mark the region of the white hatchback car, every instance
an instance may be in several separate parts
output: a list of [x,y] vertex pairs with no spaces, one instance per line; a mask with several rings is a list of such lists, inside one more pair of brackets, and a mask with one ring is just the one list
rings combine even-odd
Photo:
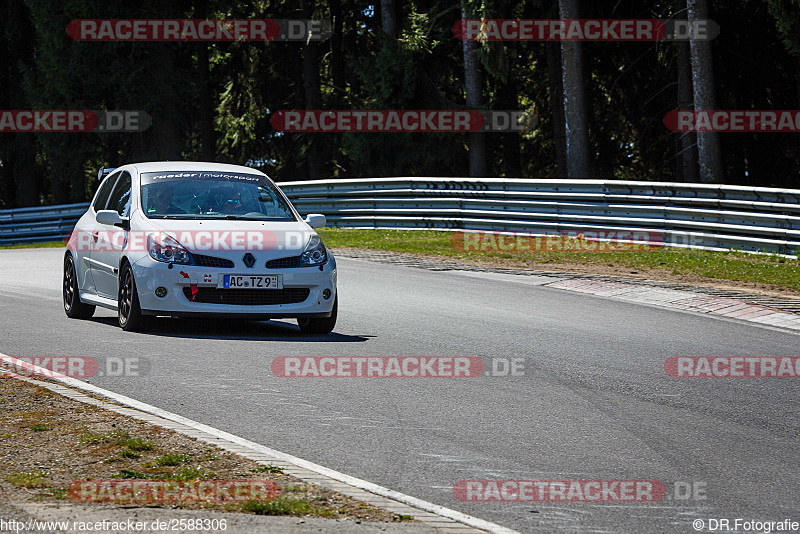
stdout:
[[296,318],[303,333],[329,334],[336,324],[338,306],[336,262],[314,229],[325,225],[325,216],[313,214],[302,219],[282,191],[263,173],[244,166],[191,162],[154,162],[130,164],[119,168],[99,171],[102,181],[88,210],[78,222],[68,241],[64,262],[63,293],[64,310],[70,318],[89,318],[97,305],[118,311],[119,325],[126,330],[140,331],[150,329],[156,316],[195,317],[234,317],[251,319]]

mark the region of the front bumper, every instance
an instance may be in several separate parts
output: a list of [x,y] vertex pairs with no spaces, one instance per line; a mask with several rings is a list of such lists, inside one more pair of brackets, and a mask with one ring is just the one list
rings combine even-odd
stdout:
[[[324,266],[280,269],[267,269],[262,266],[249,269],[240,268],[225,269],[174,264],[171,269],[169,264],[154,260],[148,256],[141,258],[132,265],[142,314],[181,317],[217,317],[262,319],[285,318],[322,318],[331,316],[336,295],[336,281],[337,275],[335,259],[329,254],[329,260]],[[309,288],[309,295],[304,301],[288,304],[251,305],[221,304],[191,301],[184,293],[184,288],[216,288],[224,274],[267,275],[278,274],[282,276],[284,288]],[[167,295],[161,298],[154,293],[158,287],[167,288]],[[331,291],[328,299],[323,298],[324,289]],[[257,291],[277,291],[265,289]]]

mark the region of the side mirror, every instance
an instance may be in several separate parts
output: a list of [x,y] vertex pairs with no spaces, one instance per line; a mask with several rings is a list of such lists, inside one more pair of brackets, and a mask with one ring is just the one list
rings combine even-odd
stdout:
[[327,221],[325,215],[319,214],[308,214],[304,220],[311,228],[315,229],[325,227]]
[[111,210],[102,210],[97,212],[96,217],[96,221],[101,224],[111,225],[115,226],[123,224],[123,220],[120,216],[117,211]]

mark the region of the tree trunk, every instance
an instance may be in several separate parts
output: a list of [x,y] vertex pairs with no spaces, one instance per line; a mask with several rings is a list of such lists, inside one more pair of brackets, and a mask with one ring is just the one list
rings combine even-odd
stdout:
[[[517,131],[500,134],[503,147],[503,168],[505,177],[510,178],[522,177],[521,155],[520,151],[521,141],[521,136]],[[498,108],[505,110],[516,110],[519,108],[518,97],[515,84],[510,79],[505,82],[501,82],[497,90],[497,94]]]
[[[561,41],[562,78],[563,84],[567,172],[569,178],[587,178],[591,176],[590,152],[588,137],[585,88],[583,74],[582,48],[580,41]],[[579,19],[578,0],[559,0],[560,18],[565,19]]]
[[[24,68],[28,68],[33,56],[35,30],[22,0],[14,0],[4,3],[8,10],[2,13],[6,24],[2,38],[8,49],[4,59],[3,85],[0,89],[2,109],[30,109],[32,106],[22,87],[20,65],[24,64]],[[34,134],[26,132],[0,134],[4,146],[0,150],[0,159],[7,182],[2,195],[18,207],[38,206],[41,190],[39,180],[35,174],[36,146]]]
[[[14,63],[11,59],[14,54],[13,45],[9,38],[9,28],[6,24],[0,28],[0,109],[15,109],[10,105],[11,90],[10,85],[16,74]],[[0,161],[4,163],[0,167],[0,209],[7,209],[15,206],[14,195],[13,176],[8,164],[13,153],[13,133],[0,133]],[[10,3],[6,2],[0,5],[3,9],[0,14],[9,24],[10,20]]]
[[[322,102],[319,68],[319,42],[311,41],[304,45],[303,56],[303,82],[305,101],[305,109],[314,110],[320,110]],[[309,179],[321,179],[329,177],[325,169],[324,140],[322,134],[306,134],[309,142],[306,158]]]
[[20,207],[37,206],[40,204],[39,199],[40,192],[38,179],[35,173],[35,166],[36,146],[34,140],[33,134],[26,132],[24,133],[16,133],[15,148],[15,152],[11,168],[15,179],[16,189],[16,204]]
[[545,43],[548,69],[548,85],[552,118],[552,127],[558,178],[567,178],[567,164],[563,89],[560,47],[559,43],[555,41],[549,41]]
[[[216,141],[213,121],[215,112],[211,88],[208,43],[204,42],[197,43],[198,51],[199,107],[198,112],[202,159],[206,161],[214,161],[216,157]],[[197,18],[202,19],[207,19],[207,6],[208,0],[198,0],[197,9]]]
[[800,110],[800,56],[795,61],[795,76],[797,92],[797,104]]
[[73,177],[70,183],[69,202],[74,203],[83,202],[87,201],[88,174],[83,167],[82,160],[81,158],[76,161],[70,161],[65,167],[69,173],[68,175]]
[[333,95],[335,103],[339,104],[343,102],[346,91],[346,79],[345,62],[342,37],[344,34],[343,24],[344,20],[344,11],[341,5],[341,0],[329,0],[329,6],[331,15],[333,22],[332,34],[330,40],[331,62],[331,78],[334,89]]
[[[677,83],[678,89],[678,110],[693,110],[693,98],[692,75],[690,52],[690,44],[686,41],[679,41],[675,42],[676,50]],[[679,138],[679,156],[676,163],[676,173],[679,181],[695,183],[699,181],[698,172],[697,145],[696,132],[678,132],[674,134]],[[682,10],[682,0],[675,0],[676,13]],[[685,16],[675,16],[679,20],[685,20]]]
[[394,0],[381,0],[381,14],[382,28],[385,34],[391,38],[397,38],[398,34],[396,15],[396,9]]
[[57,173],[50,173],[50,189],[52,198],[54,204],[62,204],[69,203],[69,185],[62,172]]
[[[710,42],[692,39],[690,43],[693,85],[694,89],[694,110],[716,110],[714,74]],[[704,182],[715,183],[721,183],[724,178],[719,136],[717,132],[697,132],[697,139],[700,179]],[[708,19],[708,10],[706,0],[687,0],[688,20],[692,24],[697,20]]]
[[[482,106],[482,92],[483,80],[476,52],[478,44],[474,41],[462,40],[462,46],[464,61],[464,74],[466,101],[467,109],[479,110]],[[488,173],[486,141],[485,133],[479,132],[473,132],[469,134],[469,171],[471,177],[485,177]],[[466,10],[462,6],[462,17],[467,19]]]
[[157,87],[160,95],[158,102],[159,108],[153,115],[153,122],[151,127],[146,133],[150,134],[150,152],[154,160],[182,160],[181,128],[182,118],[180,113],[181,107],[181,101],[175,86],[178,83],[175,78],[175,43],[152,43],[152,47],[155,57],[152,64],[153,72],[153,87]]

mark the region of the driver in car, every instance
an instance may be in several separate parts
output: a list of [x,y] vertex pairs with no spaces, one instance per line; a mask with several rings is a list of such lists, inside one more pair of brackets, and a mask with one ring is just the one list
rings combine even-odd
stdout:
[[221,195],[221,208],[223,213],[232,215],[243,214],[245,213],[244,205],[242,201],[240,191],[232,188],[226,188]]
[[186,214],[186,211],[172,203],[173,192],[173,188],[161,186],[156,189],[152,194],[152,200],[151,198],[149,213],[155,215],[182,214]]

